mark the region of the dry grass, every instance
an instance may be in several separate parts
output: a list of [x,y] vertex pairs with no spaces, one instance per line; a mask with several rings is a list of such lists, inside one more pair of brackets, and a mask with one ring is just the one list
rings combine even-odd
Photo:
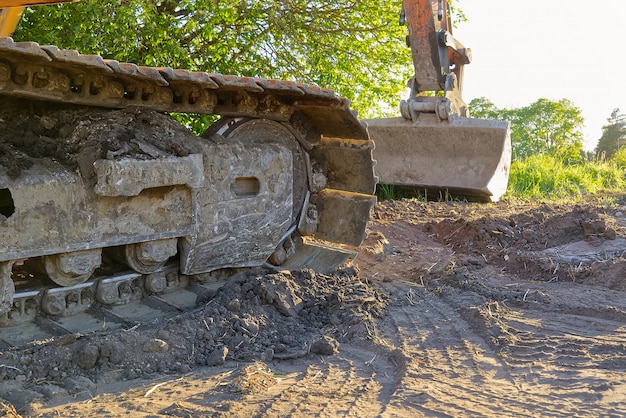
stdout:
[[22,416],[18,414],[14,406],[3,402],[0,402],[0,417],[17,418],[22,418]]
[[230,385],[232,392],[240,392],[253,393],[265,390],[278,383],[278,380],[267,365],[261,362],[256,362],[243,368],[240,372],[237,377],[234,378]]

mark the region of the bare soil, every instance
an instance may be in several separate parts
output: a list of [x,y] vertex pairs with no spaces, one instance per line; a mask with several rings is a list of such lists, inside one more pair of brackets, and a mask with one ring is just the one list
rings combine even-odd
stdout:
[[378,203],[369,224],[369,235],[356,259],[330,276],[308,271],[290,273],[262,270],[240,273],[208,297],[201,309],[171,321],[132,328],[42,342],[23,350],[7,350],[0,353],[0,395],[6,416],[68,417],[72,416],[199,417],[472,416],[590,416],[623,417],[626,413],[626,204],[623,198],[613,196],[608,204],[512,204],[426,203],[408,200]]

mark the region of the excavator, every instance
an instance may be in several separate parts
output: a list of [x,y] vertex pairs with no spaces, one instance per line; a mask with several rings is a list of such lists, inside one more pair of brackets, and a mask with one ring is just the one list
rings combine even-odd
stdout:
[[[0,0],[0,343],[13,345],[11,329],[35,328],[27,339],[46,332],[69,332],[76,323],[88,324],[105,310],[108,323],[129,321],[116,307],[152,297],[169,304],[184,292],[198,293],[216,278],[259,266],[289,270],[308,268],[322,272],[332,270],[352,257],[365,236],[377,181],[428,190],[445,190],[496,201],[506,188],[510,147],[506,122],[471,119],[460,96],[463,65],[469,62],[470,52],[451,36],[448,1],[404,0],[402,15],[409,27],[408,39],[415,64],[415,76],[411,81],[411,98],[401,103],[402,118],[359,121],[346,100],[327,89],[295,82],[135,65],[30,42],[15,42],[11,37],[24,8],[60,0]],[[173,113],[209,114],[220,117],[202,136],[196,136],[169,114]],[[436,169],[430,160],[440,160]]]

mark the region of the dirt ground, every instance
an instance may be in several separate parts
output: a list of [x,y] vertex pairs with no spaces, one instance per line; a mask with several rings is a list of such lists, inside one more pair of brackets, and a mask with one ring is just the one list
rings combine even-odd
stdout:
[[369,235],[357,258],[331,276],[308,271],[290,273],[261,270],[239,274],[208,297],[202,308],[171,321],[90,335],[44,341],[24,350],[8,350],[0,353],[0,395],[6,416],[65,417],[105,416],[160,417],[261,417],[554,416],[626,417],[626,200],[615,196],[590,204],[510,204],[426,203],[408,200],[378,203],[369,226]]

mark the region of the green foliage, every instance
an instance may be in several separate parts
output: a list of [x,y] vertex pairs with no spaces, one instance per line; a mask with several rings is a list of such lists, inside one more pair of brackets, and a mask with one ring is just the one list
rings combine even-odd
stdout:
[[506,198],[523,200],[532,199],[576,199],[588,194],[623,191],[626,184],[624,172],[613,164],[602,162],[590,162],[574,165],[568,164],[552,155],[542,155],[538,154],[529,157],[522,161],[517,161],[512,163]]
[[511,124],[511,138],[513,150],[513,161],[520,161],[537,154],[549,154],[566,163],[574,163],[582,161],[583,153],[583,139],[582,128],[584,120],[580,109],[574,106],[572,102],[566,99],[558,101],[552,101],[542,98],[527,106],[510,109],[500,109],[487,99],[483,97],[471,101],[469,105],[473,117],[508,120]]
[[28,8],[14,36],[15,40],[28,40],[101,55],[108,58],[151,66],[168,66],[198,71],[293,80],[335,89],[340,94],[350,99],[364,117],[375,116],[367,111],[385,108],[384,103],[395,109],[412,71],[410,51],[405,44],[406,28],[397,24],[401,3],[382,0],[355,1],[351,0],[262,0],[83,0],[79,3]]
[[580,161],[581,157],[583,136],[581,131],[584,121],[580,109],[576,108],[569,100],[563,99],[557,102],[547,100],[542,98],[528,106],[520,108],[512,114],[512,134],[519,139],[517,150],[518,159],[541,153],[548,153],[563,161],[569,162]]
[[381,183],[378,183],[376,186],[375,196],[376,195],[378,201],[397,200],[404,198],[403,193],[398,189],[395,186]]
[[457,1],[450,0],[449,2],[450,6],[452,25],[454,27],[458,27],[456,26],[460,23],[467,22],[468,20],[466,16],[463,11],[464,10],[461,10],[457,4]]
[[[610,118],[607,119],[608,125],[604,126],[602,135],[596,147],[595,151],[599,158],[610,159],[613,157],[616,152],[626,145],[626,115],[622,114],[619,109],[614,109]],[[624,162],[623,157],[620,161]]]
[[471,117],[496,120],[509,120],[510,116],[509,114],[509,110],[505,109],[500,109],[495,106],[490,100],[484,97],[483,97],[473,99],[469,104],[469,106],[471,113]]
[[421,199],[418,194],[396,186],[382,183],[378,183],[376,187],[375,195],[379,201],[396,200],[407,198],[416,198]]
[[610,160],[612,164],[619,168],[625,168],[626,166],[626,146],[623,146],[625,147],[619,149],[619,151],[615,151],[612,156]]

